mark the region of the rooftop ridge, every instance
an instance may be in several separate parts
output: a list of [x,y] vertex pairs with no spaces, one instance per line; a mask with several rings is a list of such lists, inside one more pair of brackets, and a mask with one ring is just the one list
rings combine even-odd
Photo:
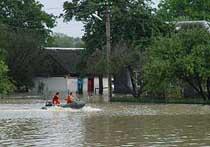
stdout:
[[58,47],[44,47],[44,49],[49,50],[84,50],[84,48],[72,48]]

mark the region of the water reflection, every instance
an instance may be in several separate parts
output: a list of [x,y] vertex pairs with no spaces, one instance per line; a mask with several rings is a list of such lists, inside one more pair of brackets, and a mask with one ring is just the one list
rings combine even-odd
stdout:
[[76,147],[121,146],[192,146],[208,146],[210,142],[210,106],[196,105],[148,105],[126,104],[115,103],[113,104],[90,104],[82,110],[59,109],[45,110],[41,110],[44,101],[36,101],[33,100],[25,102],[19,102],[15,103],[14,101],[0,104],[0,146],[33,146],[66,147]]
[[31,119],[18,120],[16,119],[7,119],[5,120],[1,120],[0,123],[0,137],[1,139],[0,144],[4,145],[8,145],[19,146],[28,145],[34,140],[41,139],[36,135],[33,133],[38,132],[39,132],[39,122],[35,121]]
[[81,134],[83,127],[83,125],[81,125],[81,117],[76,117],[76,115],[70,116],[68,114],[60,116],[59,113],[54,113],[52,114],[52,118],[40,119],[24,119],[20,120],[12,119],[0,120],[0,139],[1,137],[0,145],[5,145],[10,146],[8,145],[17,146],[34,146],[32,145],[39,146],[61,146],[59,145],[67,146],[71,145],[73,146],[77,146],[82,143],[83,143],[83,137]]
[[85,135],[85,139],[86,145],[93,145],[98,146],[96,145],[117,146],[189,146],[193,145],[200,146],[208,146],[210,141],[210,123],[209,125],[210,118],[208,115],[196,116],[189,116],[182,115],[180,116],[137,116],[133,117],[127,116],[119,117],[121,116],[113,117],[114,116],[104,118],[103,116],[97,117],[90,117],[85,119],[86,129]]

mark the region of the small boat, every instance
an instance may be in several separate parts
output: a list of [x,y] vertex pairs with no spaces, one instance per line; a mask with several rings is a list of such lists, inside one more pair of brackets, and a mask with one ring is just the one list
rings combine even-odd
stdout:
[[[80,109],[84,107],[86,103],[82,101],[75,101],[70,104],[62,104],[58,106],[55,107],[68,108],[75,109]],[[46,102],[45,106],[43,107],[42,108],[42,109],[46,109],[52,107],[54,107],[56,106],[51,103],[53,102],[48,102],[50,101]]]

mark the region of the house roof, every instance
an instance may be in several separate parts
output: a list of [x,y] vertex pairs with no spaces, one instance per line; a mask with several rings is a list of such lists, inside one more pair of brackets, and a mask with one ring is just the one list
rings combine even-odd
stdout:
[[199,20],[201,21],[179,21],[175,23],[176,27],[176,30],[178,30],[182,28],[186,28],[196,26],[207,29],[209,33],[210,31],[210,22],[203,20]]
[[40,58],[38,59],[38,63],[36,71],[36,76],[66,76],[64,75],[77,76],[81,74],[81,73],[78,68],[78,64],[80,64],[82,59],[82,53],[84,49],[78,49],[62,48],[58,48],[54,49],[44,48],[43,52],[40,54]]
[[64,71],[66,71],[66,73],[71,74],[77,74],[80,72],[77,70],[77,66],[81,61],[81,59],[82,49],[77,49],[73,50],[65,49],[61,48],[63,49],[46,49],[45,51],[53,60],[59,64],[61,68],[63,68]]
[[84,48],[70,48],[56,47],[45,47],[45,50],[84,50]]

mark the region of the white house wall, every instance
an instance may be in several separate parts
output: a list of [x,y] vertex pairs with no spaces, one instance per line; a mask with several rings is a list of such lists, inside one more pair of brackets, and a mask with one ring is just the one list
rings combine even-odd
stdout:
[[77,80],[79,79],[75,78],[68,78],[67,81],[67,89],[71,92],[76,92],[77,90]]
[[[43,77],[38,77],[34,79],[34,87],[32,90],[32,92],[37,93],[39,92],[39,87],[40,83],[42,83],[44,84],[43,93],[49,95],[48,97],[49,97],[55,94],[55,92],[59,92],[63,95],[67,95],[68,92],[71,92],[76,93],[77,91],[77,82],[78,78],[74,77],[67,78],[61,77],[47,77],[49,78]],[[87,95],[88,87],[88,78],[84,78],[83,81],[83,94],[86,95]],[[107,90],[108,85],[108,81],[107,78],[104,78],[103,80],[104,92],[108,91]],[[97,88],[99,88],[99,80],[100,79],[96,78],[94,80],[94,89]]]
[[[54,95],[55,95],[56,92],[60,92],[61,97],[66,97],[68,89],[67,91],[67,83],[65,78],[63,77],[38,77],[34,79],[34,88],[32,90],[33,93],[42,94],[44,98],[50,99]],[[39,87],[42,82],[44,86],[43,85],[43,90],[41,91],[40,92]]]
[[83,92],[87,92],[88,90],[88,80],[89,79],[85,78],[83,80]]
[[66,79],[63,77],[51,77],[49,78],[45,78],[41,79],[45,84],[46,88],[50,91],[63,91],[67,90],[67,86]]

